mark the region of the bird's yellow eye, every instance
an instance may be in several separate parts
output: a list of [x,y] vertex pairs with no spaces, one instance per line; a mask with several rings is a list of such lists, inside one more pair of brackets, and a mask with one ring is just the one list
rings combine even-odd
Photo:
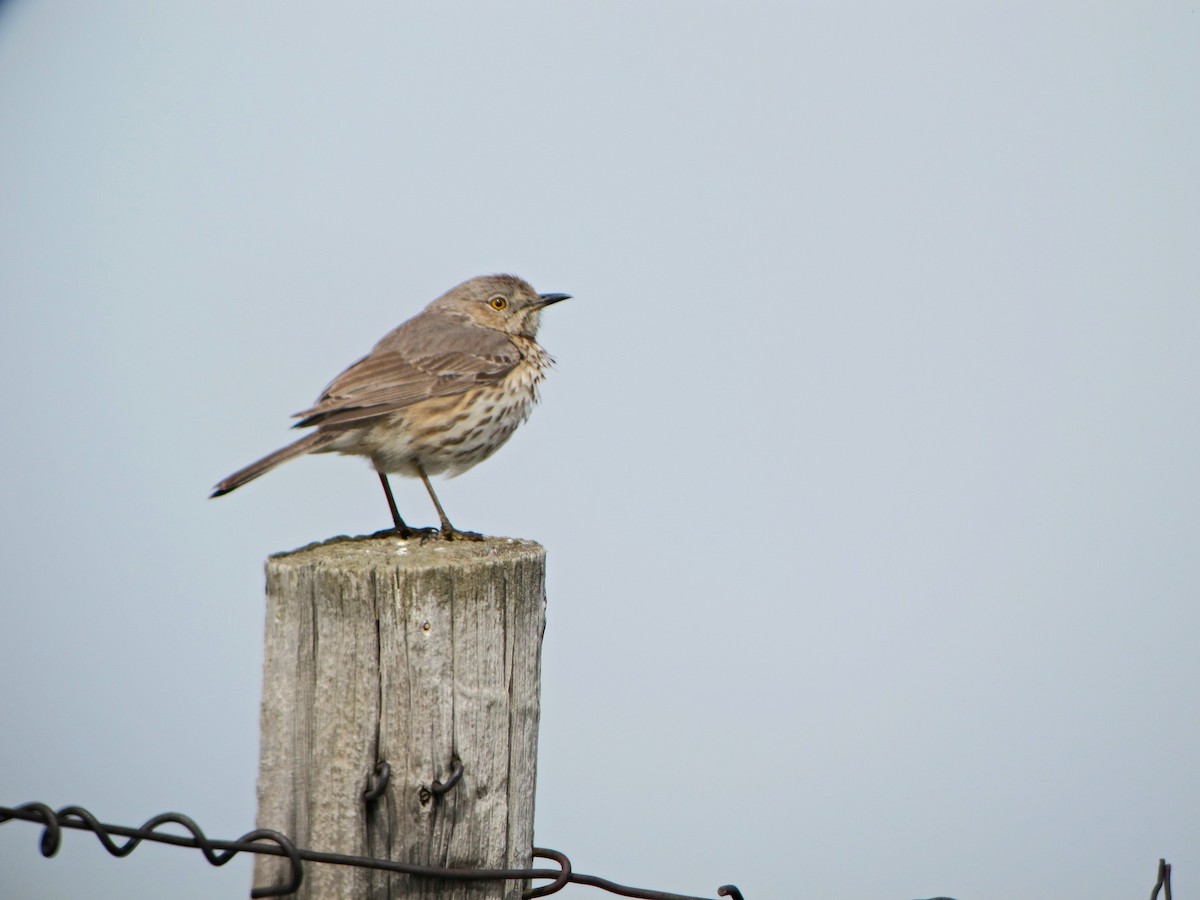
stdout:
[[507,300],[502,296],[497,296],[492,298],[488,301],[490,306],[497,311],[504,310],[508,304]]

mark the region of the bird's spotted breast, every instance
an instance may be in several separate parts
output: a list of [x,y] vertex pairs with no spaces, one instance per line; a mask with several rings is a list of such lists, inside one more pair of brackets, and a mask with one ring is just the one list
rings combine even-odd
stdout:
[[538,398],[538,386],[553,361],[536,342],[522,338],[518,343],[522,354],[520,362],[498,383],[473,388],[459,395],[431,399],[412,405],[373,429],[369,455],[382,471],[409,474],[414,470],[413,462],[419,462],[428,474],[459,474],[487,458],[502,446],[528,417]]

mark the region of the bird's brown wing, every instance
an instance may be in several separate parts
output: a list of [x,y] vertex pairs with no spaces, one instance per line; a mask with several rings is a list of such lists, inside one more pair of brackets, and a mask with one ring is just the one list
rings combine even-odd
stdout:
[[459,394],[476,387],[495,383],[503,379],[520,361],[519,351],[508,341],[488,347],[488,352],[473,352],[465,350],[446,350],[420,355],[408,354],[381,346],[339,375],[324,391],[314,406],[294,415],[300,420],[295,427],[315,426],[336,429],[403,409],[423,400]]

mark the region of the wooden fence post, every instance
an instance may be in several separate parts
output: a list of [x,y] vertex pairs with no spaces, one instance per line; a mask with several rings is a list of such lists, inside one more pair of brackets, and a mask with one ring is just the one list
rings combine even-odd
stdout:
[[[507,539],[452,543],[379,537],[334,540],[270,558],[267,563],[267,609],[257,827],[282,831],[301,847],[444,867],[530,867],[540,699],[540,648],[545,623],[544,550],[537,543]],[[446,900],[519,900],[523,882],[457,882],[308,862],[299,898],[353,900],[401,897]],[[274,857],[258,856],[253,881],[260,887],[286,880],[284,864]],[[379,761],[390,764],[391,780],[383,796],[368,804],[362,795]],[[465,770],[460,783],[443,795],[432,794],[433,783],[449,779],[457,759]]]

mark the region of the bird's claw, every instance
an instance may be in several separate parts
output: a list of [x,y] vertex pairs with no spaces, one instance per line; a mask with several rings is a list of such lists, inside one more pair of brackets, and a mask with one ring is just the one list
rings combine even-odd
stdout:
[[424,541],[437,536],[440,532],[435,528],[431,527],[423,528],[413,528],[411,527],[399,528],[393,526],[373,533],[370,537],[397,537],[404,540],[416,538]]
[[476,532],[464,531],[460,531],[452,527],[448,528],[444,527],[436,533],[439,539],[449,541],[482,541],[486,539],[484,535]]

